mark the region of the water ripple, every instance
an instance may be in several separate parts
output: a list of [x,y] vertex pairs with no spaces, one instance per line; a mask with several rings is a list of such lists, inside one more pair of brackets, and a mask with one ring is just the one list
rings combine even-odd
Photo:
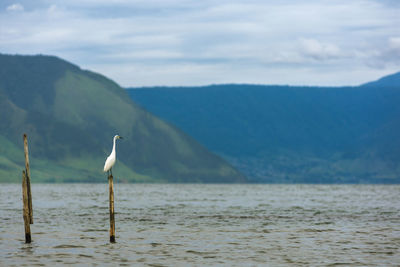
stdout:
[[21,212],[21,185],[2,184],[0,188],[0,266],[46,266],[73,265],[128,266],[135,265],[158,266],[262,266],[266,265],[275,266],[397,266],[400,262],[400,186],[318,185],[147,185],[115,184],[116,244],[109,244],[108,187],[103,184],[77,184],[59,185],[33,184],[32,190],[35,223],[31,227],[33,243],[25,245]]

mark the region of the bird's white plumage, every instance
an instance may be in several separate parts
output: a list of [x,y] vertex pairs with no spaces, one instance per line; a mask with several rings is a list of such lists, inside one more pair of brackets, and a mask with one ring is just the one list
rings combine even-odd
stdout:
[[123,138],[118,135],[115,135],[113,139],[113,146],[111,154],[108,156],[105,162],[104,168],[104,172],[111,170],[111,169],[115,163],[116,159],[116,140],[121,138]]
[[105,162],[104,168],[104,172],[105,172],[109,171],[114,164],[115,164],[116,159],[115,154],[111,153],[113,154],[110,154],[107,158]]

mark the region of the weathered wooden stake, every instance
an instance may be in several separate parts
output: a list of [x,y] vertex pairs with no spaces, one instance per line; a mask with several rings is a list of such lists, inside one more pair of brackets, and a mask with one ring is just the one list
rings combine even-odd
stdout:
[[111,243],[115,243],[115,227],[114,208],[114,194],[113,181],[113,177],[111,173],[108,178],[109,184],[109,202],[110,220],[110,241]]
[[28,194],[28,190],[27,179],[25,171],[23,171],[22,176],[22,182],[23,208],[23,214],[25,233],[25,243],[31,243],[30,221],[29,216],[29,211]]
[[25,161],[25,168],[26,178],[28,202],[28,209],[29,220],[30,224],[33,224],[33,215],[32,202],[32,198],[30,182],[30,175],[29,158],[28,145],[27,136],[25,133],[23,136],[24,145]]

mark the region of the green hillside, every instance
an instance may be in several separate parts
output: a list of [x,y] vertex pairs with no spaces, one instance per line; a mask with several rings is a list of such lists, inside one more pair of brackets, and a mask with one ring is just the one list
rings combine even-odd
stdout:
[[128,90],[133,100],[154,114],[179,127],[214,152],[228,160],[254,182],[343,183],[400,183],[400,73],[383,78],[376,82],[357,87],[303,87],[248,85],[219,85],[200,87],[172,87],[138,88]]
[[106,181],[106,176],[102,171],[103,164],[112,147],[112,137],[117,133],[125,138],[117,144],[117,162],[114,169],[114,175],[117,181],[128,182],[245,182],[245,177],[219,157],[211,153],[207,149],[179,130],[154,116],[133,103],[125,91],[112,81],[96,73],[82,70],[78,67],[56,57],[44,56],[22,56],[0,55],[0,182],[12,182],[19,181],[24,164],[22,134],[27,132],[29,140],[33,182],[99,182]]

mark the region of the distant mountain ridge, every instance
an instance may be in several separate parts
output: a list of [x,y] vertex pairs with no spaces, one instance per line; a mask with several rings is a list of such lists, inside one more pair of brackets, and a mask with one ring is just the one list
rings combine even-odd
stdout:
[[400,137],[400,72],[373,82],[354,87],[308,87],[286,86],[240,85],[217,85],[198,87],[177,87],[129,88],[128,92],[134,101],[151,112],[182,129],[211,150],[228,160],[255,182],[346,183],[400,183]]
[[400,84],[400,72],[398,72],[393,74],[385,76],[375,81],[369,82],[362,85],[360,86],[365,87],[369,87],[373,86],[378,87],[395,87],[399,88]]
[[117,163],[114,169],[115,181],[135,182],[246,182],[245,177],[221,158],[211,153],[203,146],[187,135],[144,110],[134,103],[123,89],[114,82],[103,76],[89,71],[82,70],[77,66],[53,56],[16,56],[0,54],[0,182],[20,182],[23,163],[22,133],[28,133],[31,158],[32,182],[106,182],[106,176],[102,171],[104,162],[111,150],[113,136],[118,133],[125,138],[117,144]]

